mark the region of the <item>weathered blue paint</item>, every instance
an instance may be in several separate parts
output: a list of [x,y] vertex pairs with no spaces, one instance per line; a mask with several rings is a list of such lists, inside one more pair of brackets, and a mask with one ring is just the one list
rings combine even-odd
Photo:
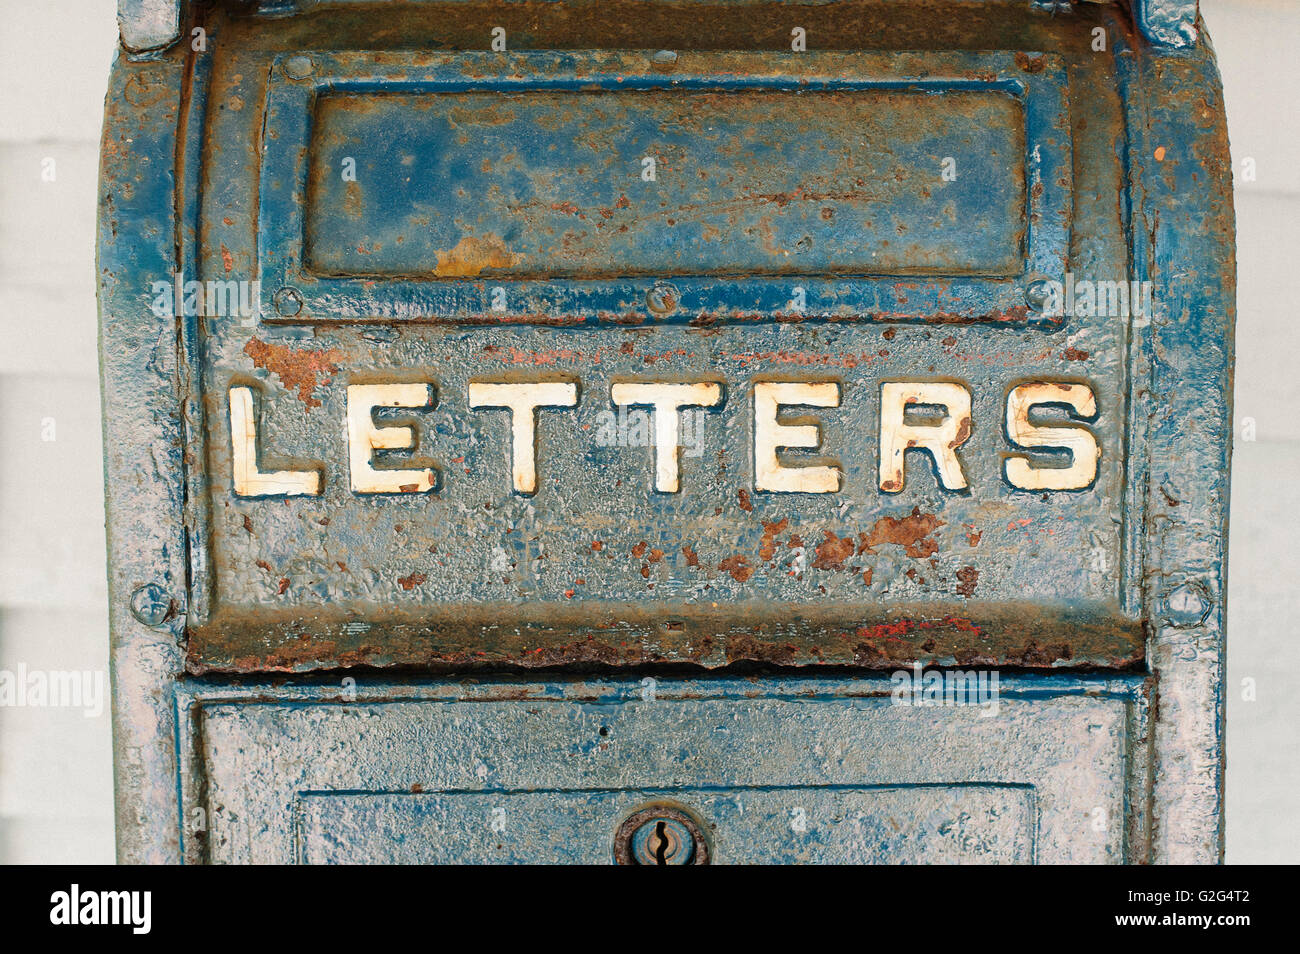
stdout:
[[[377,40],[362,3],[265,20],[209,16],[207,52],[178,48],[115,64],[105,123],[99,249],[120,842],[123,860],[567,860],[608,860],[619,821],[663,799],[701,816],[719,860],[877,860],[984,860],[1215,861],[1221,854],[1223,608],[1233,309],[1232,217],[1221,100],[1209,43],[1164,52],[1118,9],[1081,7],[1054,17],[1020,4],[950,10],[967,50],[936,49],[908,4],[804,8],[813,30],[844,17],[835,52],[784,53],[785,17],[758,3],[714,8],[717,27],[671,58],[633,51],[636,34],[616,9],[559,3],[525,23],[512,3],[489,11],[510,25],[511,53],[487,54],[482,8],[414,4]],[[1086,383],[1096,392],[1102,460],[1095,484],[1067,493],[1018,492],[1005,481],[1003,401],[1014,384],[1037,379]],[[436,407],[414,415],[442,479],[434,493],[363,497],[348,489],[345,386],[390,379],[436,382]],[[970,492],[950,494],[915,460],[902,495],[876,490],[874,446],[882,381],[959,380],[974,394],[972,434],[960,448]],[[843,405],[819,411],[824,447],[844,465],[844,494],[763,495],[752,491],[751,386],[761,378],[836,380]],[[725,399],[705,420],[699,458],[683,458],[681,494],[651,491],[653,449],[594,442],[613,382],[646,377],[721,381]],[[750,96],[742,110],[686,113],[665,141],[710,177],[707,188],[661,178],[687,212],[679,235],[617,219],[617,196],[602,176],[571,177],[552,151],[585,168],[608,149],[638,153],[677,101]],[[511,493],[506,417],[467,407],[469,381],[523,376],[577,379],[579,407],[542,413],[539,493]],[[857,131],[873,161],[888,152],[902,177],[863,197],[739,204],[722,219],[704,205],[738,168],[783,197],[841,173],[806,141],[849,147]],[[913,665],[1037,670],[1003,680],[1004,715],[890,706],[891,681],[863,672]],[[228,389],[254,388],[265,467],[320,467],[325,491],[315,500],[233,495]],[[1036,280],[1066,275],[1153,282],[1155,311],[1130,321],[1081,314],[1046,322],[1026,306]],[[952,136],[959,173],[990,184],[952,205],[980,228],[929,231],[877,273],[863,263],[888,235],[873,213],[914,234],[933,214],[918,177],[949,154],[925,117]],[[264,316],[158,316],[151,282],[261,279]],[[461,108],[487,163],[449,177],[489,199],[429,202],[427,226],[411,217],[455,133],[430,104]],[[478,275],[436,274],[440,253],[493,228],[502,240]],[[680,5],[635,4],[650,50],[682,32]],[[582,255],[547,250],[592,227],[591,213],[630,229]],[[810,236],[809,265],[790,266],[745,236],[763,226],[781,249]],[[667,678],[740,663],[765,663],[753,680]],[[1124,823],[1094,836],[1068,826],[1100,804]],[[751,123],[765,97],[800,96],[800,107]],[[399,664],[409,680],[326,685]],[[944,836],[963,814],[988,821],[958,846]],[[853,128],[816,135],[815,102]],[[357,158],[359,196],[329,172]],[[910,823],[892,835],[872,820],[902,814]],[[409,186],[385,162],[412,155]],[[972,732],[967,750],[950,749],[955,723]],[[1106,29],[1108,53],[1090,50],[1092,26]],[[537,209],[510,235],[511,207]],[[1018,146],[1004,168],[981,154]],[[511,111],[487,125],[498,93]],[[552,130],[559,117],[588,140]],[[797,283],[808,306],[788,308]]]
[[[552,680],[546,683],[488,680],[412,685],[362,681],[344,691],[326,685],[189,686],[178,696],[178,718],[184,738],[185,817],[211,819],[202,843],[186,842],[189,860],[234,863],[609,863],[619,823],[639,808],[666,804],[688,812],[702,828],[712,863],[1132,863],[1146,861],[1145,754],[1128,740],[1143,736],[1150,716],[1150,686],[1141,678],[1005,678],[996,716],[976,706],[954,709],[895,706],[891,679],[769,680]],[[1114,823],[1093,825],[1099,811]]]
[[[893,322],[974,320],[1053,325],[1060,322],[1028,306],[1027,286],[1041,279],[1064,280],[1071,212],[1071,147],[1061,62],[1031,54],[1025,69],[1010,54],[852,57],[820,55],[770,66],[755,56],[744,77],[694,72],[682,61],[666,77],[652,59],[565,53],[421,55],[385,58],[319,54],[281,56],[271,70],[258,221],[263,313],[274,322],[283,288],[297,292],[290,319],[582,324],[722,323],[805,317]],[[656,281],[667,277],[678,291],[669,309],[656,311],[645,304]],[[666,167],[656,186],[641,181],[642,160],[655,155]],[[961,174],[951,183],[934,175],[947,157]],[[687,181],[670,175],[673,163],[699,171]],[[829,141],[818,121],[844,131],[843,141]],[[295,80],[285,70],[295,60],[310,73]],[[808,305],[791,304],[794,287],[803,288]],[[355,163],[356,181],[339,174],[348,160]],[[496,288],[506,290],[504,308],[492,307]]]
[[1198,18],[1198,0],[1134,0],[1134,8],[1137,23],[1145,38],[1154,45],[1176,48],[1184,48],[1194,46],[1199,37],[1197,22]]

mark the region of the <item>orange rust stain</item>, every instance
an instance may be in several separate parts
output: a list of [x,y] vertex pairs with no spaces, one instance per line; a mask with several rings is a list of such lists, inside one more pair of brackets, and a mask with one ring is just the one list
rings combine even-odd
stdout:
[[746,582],[753,574],[753,569],[749,561],[745,556],[737,554],[720,562],[718,566],[719,570],[727,572],[738,582]]
[[855,368],[862,364],[875,360],[876,354],[843,352],[838,354],[830,354],[806,352],[793,352],[783,350],[779,351],[729,353],[723,356],[746,366],[757,363],[772,363],[802,366],[824,366],[850,368]]
[[220,246],[220,252],[225,272],[230,273],[233,269],[233,255],[223,243]]
[[[953,439],[949,444],[949,449],[955,449],[966,441],[970,436],[972,429],[972,421],[971,417],[967,416],[961,419],[958,426],[958,430]],[[908,445],[911,446],[911,441]]]
[[764,533],[760,544],[759,555],[760,560],[767,561],[771,559],[775,552],[776,546],[776,537],[786,529],[789,523],[788,518],[784,518],[779,521],[773,522],[764,522]]
[[553,365],[563,361],[581,361],[591,356],[594,363],[600,363],[599,354],[592,355],[573,349],[561,348],[526,351],[515,347],[503,348],[494,345],[484,346],[480,356],[495,358],[507,364]]
[[1032,57],[1028,54],[1023,52],[1015,52],[1014,59],[1018,67],[1023,71],[1031,73],[1037,73],[1042,72],[1046,64],[1043,56]]
[[1154,158],[1158,161],[1163,161],[1168,152],[1164,146],[1159,146],[1154,153]]
[[979,545],[982,535],[982,531],[976,531],[972,529],[967,532],[966,537],[968,545],[973,548]]
[[930,534],[945,523],[932,514],[921,514],[918,507],[914,507],[910,515],[902,518],[882,517],[876,522],[868,533],[859,534],[858,553],[875,553],[873,548],[882,544],[891,543],[902,547],[908,556],[916,559],[927,558],[938,551],[938,544]]
[[427,577],[424,573],[414,572],[406,577],[398,578],[397,582],[403,589],[409,591],[426,582]]
[[437,250],[438,261],[434,274],[440,277],[473,277],[490,268],[506,268],[514,264],[517,259],[509,251],[500,237],[489,234],[481,237],[465,236],[450,250]]
[[816,547],[813,567],[817,569],[843,570],[845,560],[853,556],[855,552],[855,545],[852,537],[838,538],[836,534],[829,530],[823,530],[824,538],[823,542]]
[[295,350],[283,345],[271,344],[253,337],[242,350],[253,360],[255,367],[265,369],[274,374],[287,389],[297,392],[298,398],[311,408],[321,407],[321,401],[314,396],[318,375],[323,375],[326,384],[338,370],[337,362],[345,356],[336,350]]
[[899,638],[910,634],[918,630],[953,629],[979,636],[983,629],[967,617],[945,616],[939,620],[916,620],[905,618],[895,622],[859,627],[854,634],[861,639]]
[[688,545],[683,545],[681,549],[688,567],[698,567],[699,563],[698,554]]
[[753,508],[749,493],[743,488],[739,488],[737,492],[739,507],[746,512],[752,512]]
[[956,574],[959,581],[957,588],[957,593],[962,596],[968,598],[973,595],[977,586],[979,575],[979,571],[971,566],[967,566],[958,570]]
[[343,207],[344,212],[349,218],[358,219],[363,213],[361,187],[357,181],[349,181],[346,186]]

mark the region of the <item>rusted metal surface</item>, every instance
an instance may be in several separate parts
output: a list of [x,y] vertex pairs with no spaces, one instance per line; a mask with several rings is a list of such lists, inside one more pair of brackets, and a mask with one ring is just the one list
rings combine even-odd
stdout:
[[[100,253],[121,846],[124,860],[258,859],[331,860],[385,825],[413,832],[497,807],[500,779],[457,787],[412,775],[419,752],[373,747],[356,716],[408,698],[394,726],[470,689],[457,678],[499,678],[490,726],[581,748],[580,727],[532,724],[518,704],[549,697],[523,670],[567,683],[579,672],[608,674],[621,688],[715,669],[752,675],[715,710],[638,715],[636,732],[683,733],[751,693],[769,702],[749,741],[821,732],[775,702],[790,692],[887,698],[886,672],[918,666],[1018,669],[1015,726],[990,728],[986,757],[1021,765],[993,740],[1023,730],[1026,750],[1062,753],[1091,735],[1070,707],[1094,705],[1098,669],[1126,701],[1097,703],[1110,748],[1048,801],[1036,801],[1049,767],[992,775],[953,769],[970,790],[930,792],[926,773],[848,773],[843,797],[820,789],[826,772],[783,750],[758,763],[829,812],[873,818],[921,805],[909,831],[972,807],[991,816],[989,858],[1208,861],[1221,853],[1222,626],[1234,261],[1223,116],[1209,44],[1164,54],[1117,7],[1085,5],[1054,16],[1025,2],[800,4],[811,52],[791,54],[788,4],[579,3],[338,4],[260,17],[219,4],[202,21],[210,43],[116,64],[105,124]],[[633,779],[632,747],[565,791],[510,795],[522,816],[581,818],[607,861],[617,821],[657,798],[689,757]],[[637,425],[613,401],[618,388],[670,383],[717,397],[684,409],[674,469],[666,470],[652,417]],[[1050,312],[1045,281],[1151,281],[1154,305],[1138,315]],[[249,298],[263,313],[161,315],[152,282],[265,282]],[[1125,823],[1082,850],[1060,831],[1031,845],[1021,832],[1081,793],[1116,806]],[[543,385],[574,395],[533,411],[535,457],[521,470],[517,411],[471,398],[475,387]],[[899,716],[883,705],[860,718],[873,752],[953,722],[953,713]],[[753,797],[743,745],[708,755],[709,785]],[[381,668],[405,674],[414,687],[367,683],[368,710],[303,680],[351,680]],[[788,846],[753,859],[867,858],[844,829],[814,846]],[[790,809],[783,793],[728,837],[733,860]],[[316,800],[280,800],[287,764],[321,762]],[[763,423],[760,391],[777,386],[816,388]],[[318,756],[328,740],[364,754],[365,780]],[[519,748],[482,764],[542,772]],[[180,820],[182,806],[219,818],[209,833]],[[226,679],[285,677],[249,696]],[[239,826],[266,820],[275,833],[253,845]],[[904,836],[879,857],[893,861],[919,849]],[[1095,472],[1058,486],[1093,449]],[[508,51],[488,52],[490,27],[506,29]],[[657,179],[641,179],[643,152],[657,159]],[[946,426],[932,447],[907,436]]]
[[[207,180],[205,270],[223,276],[258,270],[268,308],[281,281],[292,279],[301,313],[260,323],[210,322],[204,348],[210,551],[195,586],[211,591],[210,611],[191,616],[190,663],[194,671],[321,668],[336,665],[728,664],[739,661],[888,667],[910,660],[1044,667],[1132,666],[1142,657],[1142,622],[1126,604],[1124,567],[1137,556],[1122,538],[1124,325],[1107,319],[1071,319],[1066,342],[1041,336],[1025,318],[1028,280],[1064,274],[1073,181],[1119,191],[1122,173],[1097,116],[1071,121],[1063,109],[1061,56],[803,56],[804,78],[865,76],[862,94],[762,93],[763,99],[799,95],[806,111],[743,149],[754,169],[787,169],[774,143],[809,139],[817,110],[838,112],[922,75],[931,105],[911,104],[918,127],[939,114],[974,123],[945,147],[960,154],[988,142],[1017,144],[1020,191],[1007,206],[988,185],[1011,181],[973,161],[945,200],[950,211],[967,202],[1015,251],[1014,278],[979,277],[990,262],[907,239],[905,222],[929,223],[901,197],[943,187],[937,139],[912,156],[905,136],[869,122],[856,130],[863,155],[889,155],[888,186],[840,209],[824,200],[773,203],[771,196],[813,188],[788,179],[737,182],[727,153],[704,183],[727,209],[712,229],[732,242],[710,249],[693,205],[638,178],[639,142],[623,184],[588,198],[585,181],[530,167],[525,208],[507,225],[511,201],[479,203],[493,174],[520,187],[520,173],[464,154],[483,181],[435,215],[414,184],[448,175],[415,157],[448,152],[419,146],[441,103],[450,115],[575,119],[554,140],[601,138],[647,116],[673,130],[662,93],[588,93],[575,115],[513,93],[489,116],[454,93],[402,94],[415,81],[494,83],[519,74],[591,85],[649,75],[645,54],[508,54],[503,68],[483,56],[314,56],[307,88],[246,51],[214,69],[213,102],[269,104],[266,123],[252,108],[217,110],[209,134],[216,141],[267,140],[265,151],[224,153]],[[1105,449],[1100,479],[1080,494],[1010,493],[999,476],[1007,450],[999,406],[1010,387],[1032,376],[1091,381],[1105,396],[1093,430]],[[435,406],[418,414],[419,452],[439,475],[435,493],[365,499],[351,492],[336,438],[349,382],[429,381]],[[921,457],[909,455],[904,488],[875,481],[881,383],[922,370],[924,379],[958,379],[978,397],[959,438],[969,493],[945,494]],[[754,381],[831,380],[842,405],[819,416],[823,449],[843,469],[843,493],[822,495],[760,493],[751,462]],[[654,450],[632,434],[609,431],[611,386],[622,380],[715,380],[725,397],[699,421],[697,445],[683,456],[681,493],[655,494],[646,481]],[[325,475],[319,500],[232,498],[224,407],[231,382],[256,384],[263,447]],[[538,495],[511,493],[509,429],[465,404],[472,381],[573,380],[579,405],[538,418]],[[710,81],[761,88],[791,73],[788,57],[684,54],[674,64],[690,90]],[[906,261],[947,274],[855,279],[883,243],[853,246],[863,215],[889,221],[905,243],[885,273]],[[1096,207],[1074,226],[1076,254],[1122,273],[1119,208]],[[776,247],[829,209],[833,228],[820,238],[849,270],[789,265]],[[666,220],[596,251],[584,245],[627,191]],[[307,136],[313,82],[357,112],[345,120],[318,106]],[[597,277],[617,258],[649,266],[651,275],[601,285]],[[657,314],[645,300],[662,277],[674,285],[673,315]],[[435,272],[466,270],[463,248],[474,240],[489,251],[474,279]],[[310,269],[318,234],[329,236],[328,278]],[[529,282],[510,272],[516,254],[533,273],[554,262],[555,276]],[[305,206],[287,176],[315,170]],[[372,142],[397,143],[390,164],[366,153]],[[900,544],[889,537],[914,523],[928,532]],[[358,181],[325,173],[356,158]],[[259,175],[264,187],[255,207],[242,183]],[[787,308],[796,284],[809,302],[799,314]],[[1101,115],[1118,124],[1118,104],[1103,96]],[[510,302],[500,314],[487,305],[502,286]],[[1007,311],[989,315],[978,304],[987,294]],[[385,186],[394,169],[413,191]],[[1030,91],[1018,107],[1008,82]],[[548,251],[571,241],[571,261]],[[661,179],[683,178],[666,160]],[[1073,550],[1072,564],[1044,558]],[[435,325],[469,322],[454,334]]]
[[206,790],[187,792],[187,818],[202,805],[212,825],[185,844],[188,860],[221,863],[611,863],[620,823],[635,811],[668,801],[700,821],[712,863],[1119,863],[1145,860],[1145,835],[1140,825],[1091,824],[1100,811],[1113,821],[1126,817],[1125,802],[1143,797],[1129,782],[1141,764],[1127,741],[1146,724],[1143,681],[1118,678],[1064,681],[1049,677],[1003,684],[998,711],[893,706],[887,680],[658,681],[650,695],[640,681],[449,684],[421,687],[360,684],[345,703],[331,687],[204,688],[182,697],[182,732],[196,743],[187,751],[186,778],[206,777]]
[[[268,82],[257,240],[264,314],[276,321],[277,296],[291,291],[295,304],[286,321],[325,320],[620,326],[677,322],[699,326],[767,320],[978,321],[1053,323],[1026,306],[1031,282],[1064,278],[1070,227],[1070,137],[1060,59],[1048,56],[860,54],[681,56],[666,70],[645,54],[316,55],[278,57]],[[309,74],[289,79],[285,66],[303,59]],[[659,307],[648,302],[669,278],[672,291]],[[952,179],[933,174],[948,163]]]

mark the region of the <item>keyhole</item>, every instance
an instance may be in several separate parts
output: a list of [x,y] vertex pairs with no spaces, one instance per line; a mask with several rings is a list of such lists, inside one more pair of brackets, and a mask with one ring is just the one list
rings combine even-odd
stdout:
[[663,866],[667,864],[666,859],[666,855],[669,845],[669,840],[666,834],[666,823],[662,820],[657,823],[654,837],[656,840],[653,846],[653,850],[656,861],[656,865]]
[[709,848],[695,820],[682,809],[660,803],[643,808],[624,819],[615,835],[615,858],[620,864],[654,866],[671,866],[709,864]]

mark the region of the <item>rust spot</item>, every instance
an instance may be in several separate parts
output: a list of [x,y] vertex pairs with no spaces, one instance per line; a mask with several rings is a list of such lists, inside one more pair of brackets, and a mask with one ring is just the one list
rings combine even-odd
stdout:
[[284,594],[287,590],[290,584],[290,580],[287,578],[280,578],[277,591],[278,595]]
[[949,449],[954,449],[962,444],[969,438],[972,428],[972,419],[968,416],[962,418],[959,423],[957,432],[949,445]]
[[651,549],[649,555],[649,561],[651,564],[655,564],[661,561],[664,555],[664,551],[660,549]]
[[886,339],[891,341],[895,338],[896,334],[896,329],[892,327],[891,327],[882,332],[882,337]]
[[770,560],[775,552],[776,546],[775,538],[787,528],[789,523],[788,518],[784,518],[779,521],[773,522],[764,522],[764,533],[760,544],[759,555],[760,560],[765,561]]
[[960,581],[956,589],[958,594],[968,598],[972,596],[977,586],[979,571],[971,566],[966,566],[958,570],[956,575],[959,581]]
[[744,488],[740,488],[737,492],[738,499],[740,508],[746,512],[752,512],[753,508],[752,502],[748,493]]
[[648,548],[648,545],[646,541],[641,541],[632,548],[630,552],[633,557],[640,559],[645,553]]
[[838,538],[836,534],[829,530],[824,530],[824,541],[816,547],[813,568],[820,569],[844,570],[844,561],[855,554],[855,545],[852,537]]
[[360,218],[363,211],[361,189],[358,181],[350,181],[346,184],[343,205],[343,210],[348,217],[355,219]]
[[754,635],[747,633],[729,636],[726,645],[726,654],[728,659],[735,660],[741,659],[765,662],[777,665],[790,665],[797,660],[798,652],[796,646],[789,644],[775,644],[758,639]]
[[683,545],[681,549],[688,567],[698,567],[699,563],[698,556],[694,550],[688,545]]
[[728,573],[738,582],[746,582],[753,574],[753,569],[747,557],[738,554],[723,560],[719,564],[718,569]]
[[872,568],[867,568],[862,574],[863,584],[867,586],[871,585],[873,577],[873,572]]
[[874,547],[888,542],[902,547],[908,556],[916,559],[927,558],[938,551],[938,545],[931,535],[943,523],[934,514],[921,514],[918,507],[914,507],[910,515],[902,518],[882,517],[876,522],[868,533],[859,534],[858,553],[875,553]]
[[283,345],[267,343],[253,337],[244,347],[243,352],[252,359],[255,366],[269,371],[277,377],[285,388],[296,392],[298,398],[311,408],[321,407],[321,401],[312,394],[317,386],[317,376],[322,375],[326,384],[338,370],[337,362],[345,356],[336,350],[295,350]]
[[233,270],[233,255],[223,242],[220,246],[220,252],[223,264],[224,271],[228,273]]
[[245,514],[242,518],[243,527],[248,534],[253,535],[253,526],[250,517]]
[[1077,361],[1088,360],[1090,353],[1086,350],[1078,349],[1071,346],[1066,348],[1061,354],[1062,359],[1070,361]]
[[509,251],[500,237],[489,234],[481,237],[465,236],[450,250],[438,250],[436,254],[438,259],[435,275],[439,277],[475,277],[488,268],[506,268],[514,264],[515,258]]
[[1022,71],[1030,73],[1037,73],[1042,72],[1045,67],[1045,59],[1041,56],[1032,57],[1023,52],[1015,52],[1014,57],[1015,63]]
[[413,572],[410,576],[398,578],[397,582],[403,589],[409,591],[426,582],[427,578],[425,574],[417,572]]
[[976,531],[972,529],[967,532],[966,537],[968,545],[973,548],[979,545],[982,535],[982,531]]
[[1166,147],[1160,145],[1154,152],[1154,158],[1158,161],[1163,161],[1167,154]]

